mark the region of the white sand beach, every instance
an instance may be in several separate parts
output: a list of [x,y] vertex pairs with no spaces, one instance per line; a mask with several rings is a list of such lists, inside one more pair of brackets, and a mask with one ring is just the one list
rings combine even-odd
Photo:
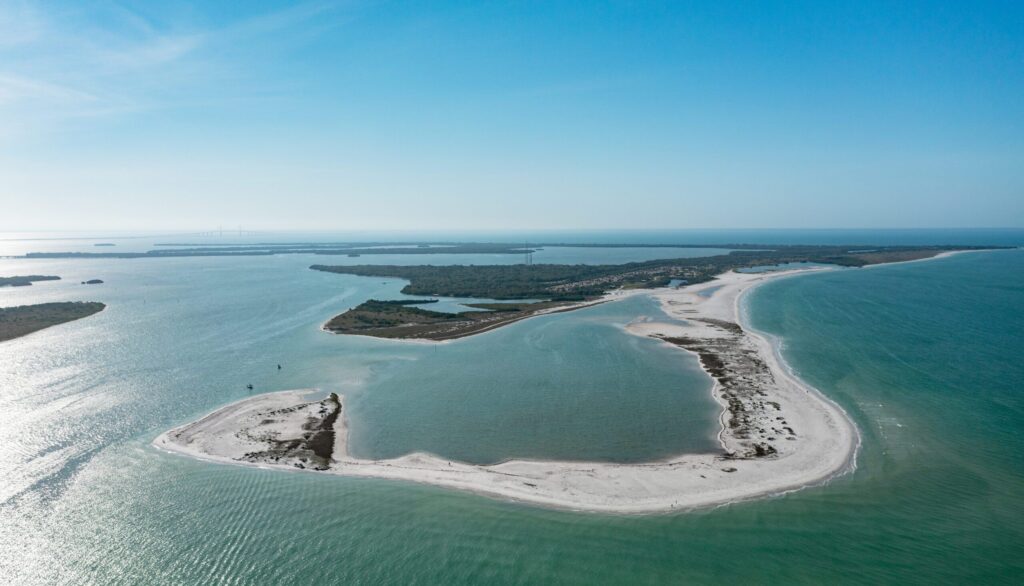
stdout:
[[[717,379],[712,392],[723,406],[720,454],[688,454],[657,462],[620,464],[616,463],[514,460],[487,466],[470,465],[420,452],[388,460],[359,460],[348,455],[344,407],[334,426],[334,448],[329,466],[318,473],[412,481],[546,506],[585,511],[616,513],[657,513],[720,505],[790,491],[823,482],[852,468],[860,439],[855,426],[840,407],[795,377],[783,364],[770,340],[744,326],[742,331],[730,325],[741,323],[741,297],[752,288],[769,280],[785,277],[800,271],[748,274],[731,272],[709,282],[678,289],[660,289],[647,292],[657,299],[667,314],[686,323],[642,321],[628,325],[628,331],[639,335],[688,340],[687,344],[720,348],[746,360],[756,372],[726,372],[726,388]],[[250,466],[310,469],[307,463],[290,456],[267,458],[266,448],[307,432],[327,403],[307,389],[259,395],[228,405],[197,421],[165,432],[153,441],[156,447],[204,459]]]

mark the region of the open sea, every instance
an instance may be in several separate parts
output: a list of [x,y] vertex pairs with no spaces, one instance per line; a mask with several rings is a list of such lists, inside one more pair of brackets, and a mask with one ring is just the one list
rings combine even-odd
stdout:
[[[96,300],[109,306],[97,315],[0,344],[0,584],[507,584],[822,583],[1022,583],[1024,567],[1024,249],[963,254],[939,260],[812,274],[771,282],[748,296],[746,309],[753,326],[780,338],[785,359],[801,377],[844,406],[864,435],[856,471],[832,482],[779,497],[687,513],[650,516],[595,515],[552,510],[428,486],[211,464],[155,450],[149,442],[163,431],[246,395],[249,382],[260,392],[311,387],[347,394],[354,453],[383,458],[419,450],[477,463],[516,457],[644,461],[675,453],[715,451],[718,409],[708,394],[711,382],[689,354],[622,331],[633,318],[665,319],[656,304],[643,297],[524,321],[450,344],[430,345],[331,335],[318,329],[326,319],[369,298],[401,298],[402,281],[310,272],[310,263],[519,263],[510,255],[371,256],[354,259],[306,255],[140,259],[0,259],[0,276],[55,273],[64,280],[0,290],[0,307],[63,300]],[[790,242],[1024,244],[1022,231],[932,231],[833,233],[804,231],[788,234]],[[576,243],[786,242],[784,231],[725,233],[530,234],[537,241]],[[535,262],[621,262],[718,253],[700,249],[552,247],[534,257]],[[0,256],[47,250],[93,250],[94,241],[144,249],[167,238],[121,240],[10,235],[0,239]],[[79,285],[92,277],[105,284]]]

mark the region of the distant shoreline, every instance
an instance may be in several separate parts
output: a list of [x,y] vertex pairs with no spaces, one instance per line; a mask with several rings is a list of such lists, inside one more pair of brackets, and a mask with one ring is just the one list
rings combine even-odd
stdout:
[[[330,273],[367,277],[406,280],[401,293],[411,296],[409,300],[370,299],[331,318],[320,328],[331,333],[394,339],[442,341],[466,337],[537,315],[586,307],[590,302],[608,299],[610,294],[636,290],[657,289],[677,283],[699,284],[711,281],[734,270],[760,266],[778,266],[796,265],[803,268],[818,264],[855,267],[934,257],[948,251],[949,247],[879,247],[867,248],[803,246],[783,247],[779,250],[731,251],[727,254],[692,259],[680,258],[608,265],[532,265],[528,263],[508,265],[311,265],[310,269]],[[457,313],[431,311],[409,302],[418,297],[436,298],[440,296],[479,298],[481,302],[468,304],[467,310]]]

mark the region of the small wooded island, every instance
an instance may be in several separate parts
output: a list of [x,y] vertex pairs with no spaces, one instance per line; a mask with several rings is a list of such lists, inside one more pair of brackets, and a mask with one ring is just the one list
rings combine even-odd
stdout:
[[24,276],[0,277],[0,287],[10,287],[31,286],[33,282],[42,281],[60,280],[60,276],[38,275],[28,275]]
[[423,303],[436,302],[436,300],[423,301],[413,300],[384,301],[371,299],[348,311],[333,318],[324,325],[324,329],[333,333],[371,336],[385,338],[411,338],[441,340],[457,338],[485,331],[544,312],[563,311],[576,308],[579,304],[552,301],[529,303],[481,303],[467,305],[480,310],[455,313],[447,313],[422,309],[414,306]]
[[83,318],[102,311],[106,307],[104,303],[95,302],[56,302],[42,304],[0,308],[0,342],[26,335],[49,327]]
[[[674,280],[693,285],[709,281],[719,275],[736,269],[792,263],[817,263],[848,267],[924,259],[952,250],[960,250],[971,247],[936,246],[920,247],[887,246],[866,248],[862,246],[768,246],[756,249],[744,244],[742,249],[718,256],[658,260],[612,265],[551,265],[547,264],[411,266],[381,265],[361,265],[343,266],[312,265],[313,270],[362,276],[398,278],[409,280],[402,293],[412,295],[485,298],[516,301],[520,303],[469,304],[478,311],[447,313],[413,307],[425,302],[420,300],[386,301],[370,300],[329,320],[323,328],[333,333],[409,339],[447,340],[479,333],[539,314],[571,310],[601,302],[606,293],[615,290],[665,287]],[[521,302],[526,299],[542,301]]]

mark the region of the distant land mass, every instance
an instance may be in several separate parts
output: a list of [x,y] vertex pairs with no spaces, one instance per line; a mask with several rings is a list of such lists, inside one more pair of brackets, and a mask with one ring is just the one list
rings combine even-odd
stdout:
[[393,254],[415,254],[420,255],[443,254],[522,254],[533,251],[516,245],[487,243],[441,244],[432,243],[420,244],[405,243],[400,245],[369,243],[282,243],[284,244],[201,245],[156,244],[163,247],[185,247],[156,249],[145,252],[29,252],[22,258],[154,258],[206,256],[265,256],[287,254],[346,255],[351,256]]
[[106,307],[104,303],[95,302],[57,302],[42,304],[0,308],[0,342],[26,335],[49,327],[83,318],[102,311]]
[[154,245],[158,248],[144,252],[30,252],[19,258],[154,258],[204,256],[266,256],[284,254],[306,254],[348,256],[378,255],[497,254],[520,255],[536,252],[545,247],[598,248],[649,248],[684,249],[726,248],[732,250],[752,250],[765,249],[766,245],[748,244],[682,244],[618,243],[612,244],[590,243],[571,244],[563,243],[532,243],[528,245],[515,243],[403,242],[339,242],[331,243],[292,242],[288,243],[263,243],[218,245],[194,243],[158,243]]
[[708,281],[723,273],[737,269],[795,263],[828,264],[849,267],[924,259],[952,250],[964,250],[972,247],[933,246],[923,247],[867,247],[856,246],[760,246],[716,256],[660,260],[612,265],[424,265],[402,266],[393,265],[311,266],[312,270],[369,277],[401,278],[410,282],[400,291],[407,295],[486,298],[504,300],[542,299],[538,302],[511,304],[479,304],[470,306],[484,311],[445,313],[410,307],[411,303],[371,300],[332,318],[323,328],[334,333],[365,335],[388,338],[411,338],[441,340],[467,336],[543,313],[572,310],[595,303],[611,290],[665,287],[674,281],[695,284]]
[[552,264],[408,266],[390,265],[311,265],[313,270],[364,276],[402,278],[411,282],[401,290],[404,294],[503,299],[541,298],[576,301],[598,296],[616,287],[639,288],[666,286],[672,279],[682,279],[692,284],[709,280],[715,276],[733,269],[789,263],[817,263],[851,267],[928,258],[949,250],[963,250],[971,247],[937,246],[915,247],[785,246],[765,247],[761,246],[747,250],[734,250],[728,254],[705,257],[666,259],[610,265],[556,265]]
[[40,281],[45,281],[60,280],[60,276],[34,275],[23,276],[0,277],[0,287],[10,286],[8,287],[30,286],[33,282]]
[[489,303],[467,304],[478,310],[453,313],[431,311],[412,306],[425,302],[418,300],[383,301],[371,299],[348,311],[333,318],[324,325],[324,329],[333,333],[371,336],[383,338],[412,338],[438,340],[453,339],[487,331],[541,313],[551,313],[571,310],[583,305],[562,302],[508,303]]

